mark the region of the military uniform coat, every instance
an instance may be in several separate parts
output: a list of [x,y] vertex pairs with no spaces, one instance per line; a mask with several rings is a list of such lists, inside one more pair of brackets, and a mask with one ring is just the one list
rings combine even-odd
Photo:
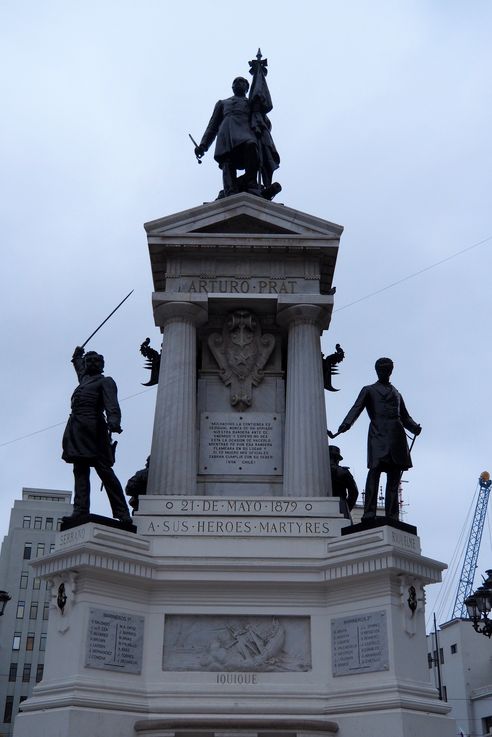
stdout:
[[78,386],[73,393],[71,400],[71,412],[64,432],[62,444],[63,450],[62,459],[69,463],[80,461],[88,462],[92,465],[101,462],[109,466],[114,466],[114,459],[110,441],[108,425],[106,419],[111,427],[119,427],[121,420],[121,414],[117,398],[117,389],[116,384],[112,378],[99,374],[94,376],[82,375]]
[[379,382],[363,387],[356,401],[341,424],[348,424],[350,428],[365,408],[371,420],[368,433],[368,442],[367,465],[370,470],[376,468],[380,462],[385,462],[395,465],[405,471],[412,466],[405,429],[413,433],[418,433],[419,425],[412,419],[406,408],[402,397],[396,388],[391,384],[385,384]]
[[[211,118],[201,141],[201,145],[207,150],[217,135],[214,158],[220,165],[231,156],[232,151],[244,143],[257,143],[257,139],[251,127],[250,120],[251,113],[249,100],[243,97],[233,96],[224,100],[219,100],[216,104]],[[246,167],[243,161],[235,161],[237,168],[242,169]]]

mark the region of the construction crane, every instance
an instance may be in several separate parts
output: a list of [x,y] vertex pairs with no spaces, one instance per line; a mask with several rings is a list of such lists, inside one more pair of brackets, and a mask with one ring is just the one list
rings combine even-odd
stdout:
[[467,610],[465,604],[465,599],[472,593],[475,573],[486,515],[489,496],[492,483],[489,472],[485,471],[481,473],[478,481],[479,485],[479,491],[462,568],[452,615],[451,619],[460,618],[468,618]]

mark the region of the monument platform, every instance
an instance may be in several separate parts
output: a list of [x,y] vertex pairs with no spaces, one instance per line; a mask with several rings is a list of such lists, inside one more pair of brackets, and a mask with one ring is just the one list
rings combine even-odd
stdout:
[[154,318],[164,334],[147,489],[134,516],[137,533],[102,525],[95,519],[59,533],[54,553],[31,562],[37,575],[48,581],[52,594],[44,675],[16,719],[14,737],[304,737],[335,733],[345,737],[454,737],[455,727],[429,678],[424,621],[424,586],[439,581],[444,565],[423,555],[415,529],[376,524],[351,527],[332,494],[320,335],[329,326],[333,304],[333,276],[342,226],[242,193],[149,223],[147,231],[154,284]]
[[[66,735],[72,737],[97,735],[141,736],[233,734],[242,735],[332,733],[337,729],[342,737],[415,734],[416,724],[422,735],[450,736],[455,733],[428,677],[424,624],[424,586],[439,579],[442,565],[421,555],[419,538],[385,526],[341,538],[340,526],[348,521],[326,513],[332,499],[313,499],[312,516],[299,518],[288,512],[231,514],[214,506],[205,512],[201,498],[197,514],[168,515],[149,512],[157,502],[152,498],[136,519],[138,535],[92,523],[60,533],[55,553],[33,563],[37,574],[52,581],[53,598],[50,614],[45,675],[16,722],[15,737]],[[149,526],[162,529],[178,520],[183,533],[156,534]],[[250,534],[234,535],[226,522],[250,524]],[[56,594],[62,581],[68,598],[63,611],[58,607]],[[313,526],[294,529],[280,526],[301,519]],[[258,509],[279,500],[247,500]],[[179,507],[179,497],[168,500]]]

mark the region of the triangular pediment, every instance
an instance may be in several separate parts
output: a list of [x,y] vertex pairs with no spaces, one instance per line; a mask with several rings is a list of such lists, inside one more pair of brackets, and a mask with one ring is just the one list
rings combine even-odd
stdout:
[[197,233],[250,235],[262,235],[260,234],[291,236],[324,236],[338,239],[343,231],[343,227],[283,205],[267,201],[253,195],[242,193],[168,216],[145,224],[145,228],[149,236],[182,236]]

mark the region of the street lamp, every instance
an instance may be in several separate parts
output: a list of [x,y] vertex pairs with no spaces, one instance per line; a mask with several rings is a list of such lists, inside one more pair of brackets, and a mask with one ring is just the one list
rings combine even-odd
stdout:
[[1,617],[4,613],[5,608],[7,603],[11,600],[11,596],[6,591],[0,590],[0,615]]
[[465,599],[465,603],[469,616],[472,621],[474,630],[490,638],[492,637],[492,621],[489,617],[492,607],[492,568],[486,571],[487,577],[478,589]]

